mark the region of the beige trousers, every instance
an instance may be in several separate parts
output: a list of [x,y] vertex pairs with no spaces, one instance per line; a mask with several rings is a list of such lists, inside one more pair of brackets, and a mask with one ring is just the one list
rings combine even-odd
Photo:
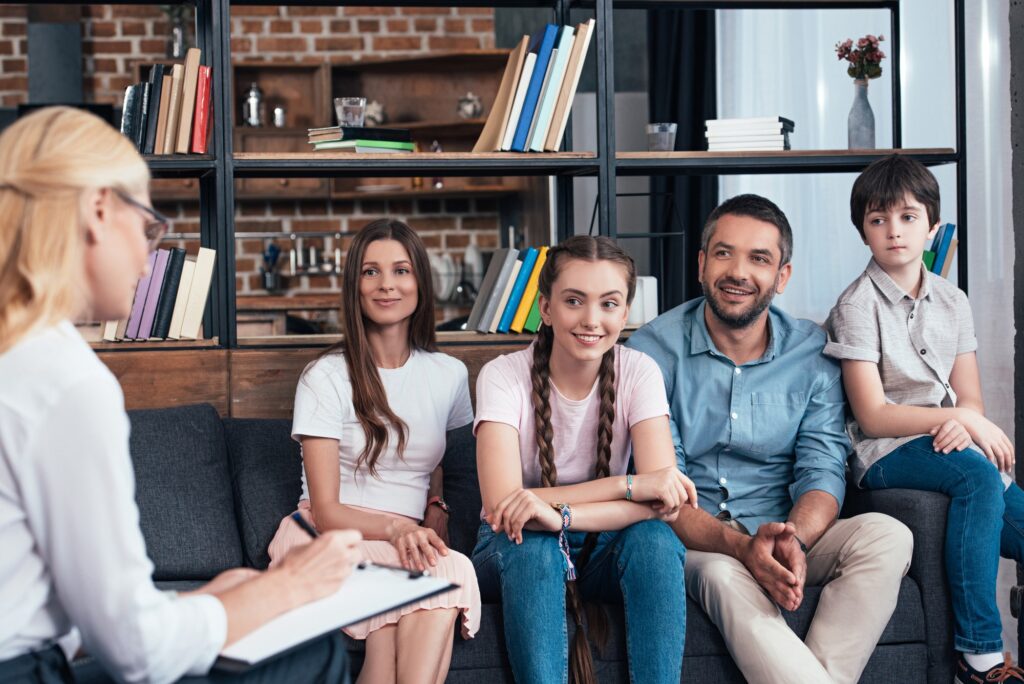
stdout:
[[914,541],[908,527],[891,517],[875,512],[837,521],[808,552],[806,585],[824,585],[805,643],[788,627],[779,609],[741,562],[728,555],[687,550],[685,576],[688,594],[701,605],[722,634],[731,655],[746,679],[753,684],[856,683],[894,610],[902,578],[909,568]]

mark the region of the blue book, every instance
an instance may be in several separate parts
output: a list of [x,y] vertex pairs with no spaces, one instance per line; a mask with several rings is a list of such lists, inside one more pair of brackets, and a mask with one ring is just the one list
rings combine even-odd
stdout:
[[955,225],[947,222],[940,230],[935,239],[935,246],[936,256],[931,269],[932,273],[941,274],[943,266],[948,255],[949,247],[955,232]]
[[541,40],[535,67],[533,71],[513,140],[511,150],[516,151],[526,151],[528,141],[527,139],[538,103],[544,79],[548,69],[548,65],[558,32],[558,26],[548,23]]
[[526,251],[521,268],[514,284],[497,329],[498,333],[508,333],[536,261],[539,252],[536,248],[530,247]]

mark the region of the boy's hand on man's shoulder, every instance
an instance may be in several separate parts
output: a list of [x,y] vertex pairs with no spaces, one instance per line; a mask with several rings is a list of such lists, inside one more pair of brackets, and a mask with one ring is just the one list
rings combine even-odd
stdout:
[[1003,430],[979,412],[968,409],[961,410],[960,421],[975,445],[981,449],[985,456],[1003,472],[1012,473],[1014,468],[1015,456],[1014,446]]

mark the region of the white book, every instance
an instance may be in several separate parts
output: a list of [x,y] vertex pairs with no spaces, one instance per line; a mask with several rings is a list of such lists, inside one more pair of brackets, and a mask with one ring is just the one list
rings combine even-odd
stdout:
[[763,134],[759,135],[706,135],[708,143],[733,143],[737,144],[744,143],[775,143],[784,144],[788,139],[788,134]]
[[552,54],[549,72],[542,89],[540,101],[532,129],[528,138],[528,151],[543,152],[546,137],[551,127],[555,106],[565,77],[567,65],[571,54],[574,41],[573,27],[569,26],[563,26],[558,46]]
[[214,271],[216,251],[208,248],[201,248],[196,258],[196,264],[190,287],[180,334],[180,339],[197,339],[200,333],[203,313],[205,309]]
[[705,132],[705,137],[715,136],[740,135],[744,136],[755,135],[778,135],[790,132],[780,124],[775,125],[742,127],[725,127],[707,128]]
[[541,104],[544,94],[549,88],[553,72],[554,64],[558,57],[558,48],[552,49],[538,99],[528,131],[524,150],[529,151],[530,147],[530,142],[533,138],[535,134],[541,112]]
[[537,53],[531,51],[526,57],[524,63],[518,86],[514,97],[513,104],[506,127],[505,135],[502,141],[501,150],[506,151],[510,150],[521,113],[531,77],[537,61]]
[[456,588],[448,579],[426,575],[412,574],[400,568],[388,568],[368,564],[364,567],[357,567],[334,594],[284,613],[244,636],[223,650],[214,665],[215,670],[243,671],[273,656],[319,636],[377,615]]
[[518,258],[514,265],[491,323],[488,329],[489,333],[496,333],[498,326],[508,302],[516,280],[524,262]]
[[766,126],[769,125],[787,125],[790,127],[796,127],[793,121],[780,116],[775,117],[728,118],[724,119],[713,119],[705,121],[707,128],[720,127]]
[[102,340],[107,341],[117,341],[116,333],[119,322],[118,320],[104,322],[102,329]]
[[709,151],[783,151],[787,148],[782,144],[774,143],[745,143],[731,144],[722,143],[718,144],[713,144],[709,145]]
[[180,339],[181,331],[191,285],[194,275],[196,264],[196,260],[192,257],[187,257],[184,262],[180,281],[178,289],[167,339]]

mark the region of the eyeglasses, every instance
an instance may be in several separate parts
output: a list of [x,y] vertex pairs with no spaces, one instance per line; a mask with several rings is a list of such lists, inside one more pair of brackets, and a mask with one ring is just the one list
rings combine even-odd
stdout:
[[168,230],[171,220],[154,209],[139,202],[126,193],[113,187],[112,192],[125,203],[143,212],[148,219],[144,226],[144,233],[150,250],[154,249]]

